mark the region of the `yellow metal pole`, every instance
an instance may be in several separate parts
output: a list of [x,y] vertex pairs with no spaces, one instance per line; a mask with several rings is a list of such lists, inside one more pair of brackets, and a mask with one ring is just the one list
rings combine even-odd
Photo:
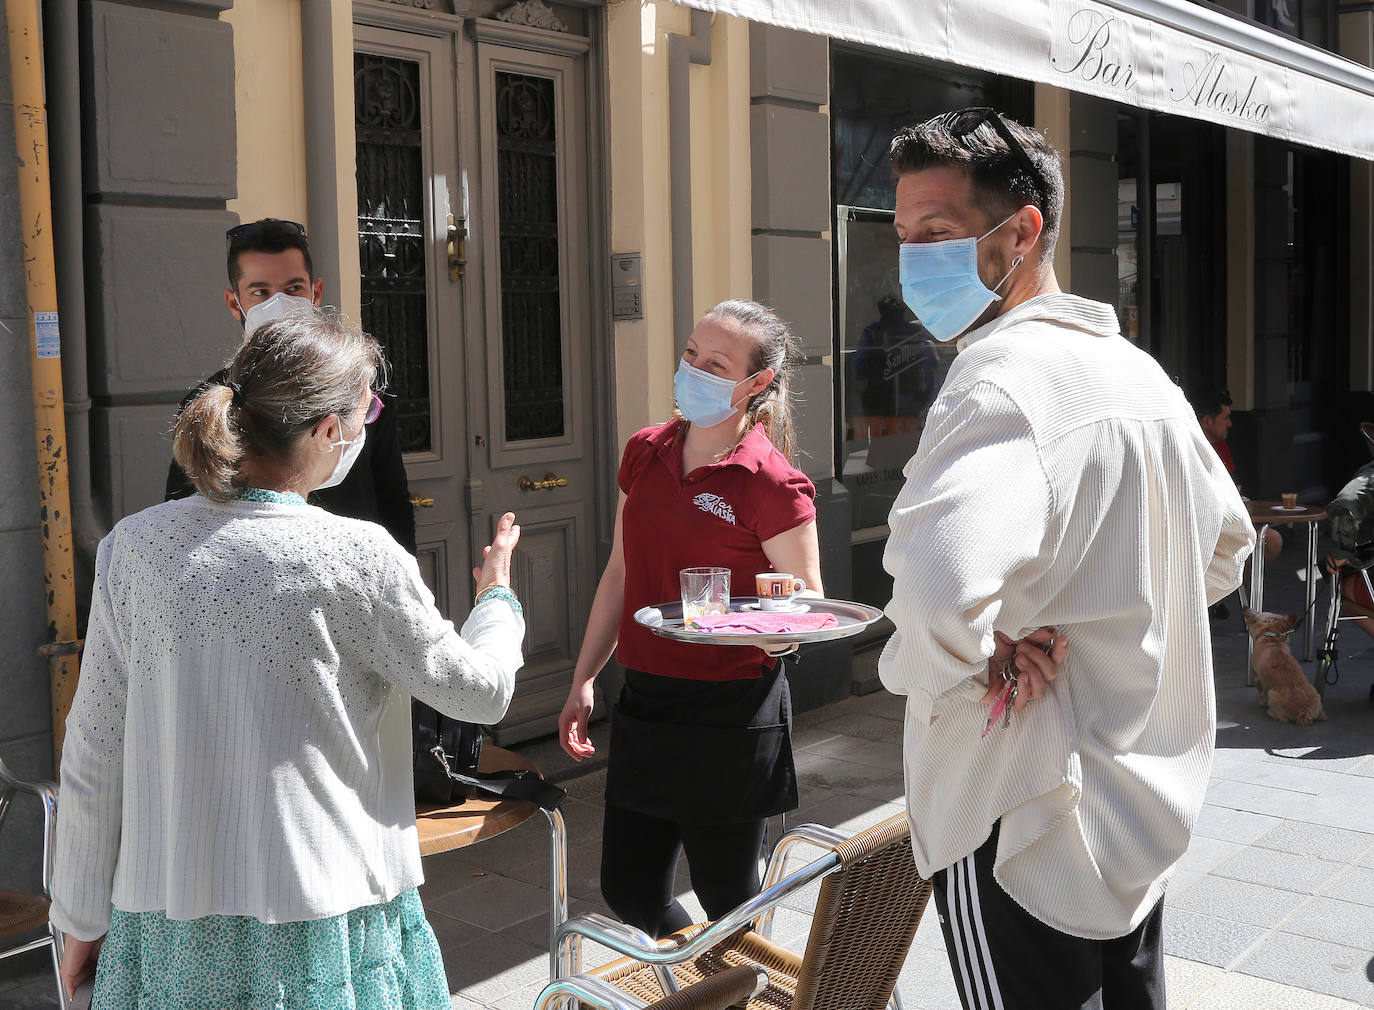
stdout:
[[20,201],[28,304],[45,588],[48,622],[45,645],[38,651],[49,658],[55,754],[59,765],[66,718],[76,686],[78,671],[77,620],[65,422],[62,385],[57,293],[51,225],[51,203],[39,0],[6,0]]

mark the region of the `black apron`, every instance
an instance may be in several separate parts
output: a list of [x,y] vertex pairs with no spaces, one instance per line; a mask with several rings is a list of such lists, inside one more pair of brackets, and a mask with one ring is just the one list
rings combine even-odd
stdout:
[[606,790],[606,804],[681,824],[721,824],[757,820],[798,808],[799,798],[790,738],[791,718],[790,691],[783,661],[772,670],[765,668],[761,678],[719,682],[686,680],[627,670],[625,683],[614,711]]

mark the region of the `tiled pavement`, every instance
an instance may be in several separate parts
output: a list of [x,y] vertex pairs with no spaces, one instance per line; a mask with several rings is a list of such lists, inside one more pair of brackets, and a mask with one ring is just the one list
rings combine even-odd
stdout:
[[[1165,925],[1170,1010],[1325,1010],[1374,1006],[1374,708],[1366,700],[1374,674],[1374,649],[1353,628],[1342,635],[1344,678],[1327,691],[1328,721],[1306,728],[1274,723],[1257,708],[1253,689],[1243,687],[1244,639],[1233,599],[1231,619],[1214,625],[1219,727],[1212,781],[1196,835],[1168,893]],[[530,1008],[547,972],[547,892],[546,831],[539,817],[490,842],[426,860],[425,903],[444,951],[455,1008]],[[879,692],[798,716],[795,737],[803,808],[788,819],[859,829],[901,810],[901,701]],[[570,849],[569,881],[573,913],[602,909],[597,887],[602,772],[564,769]],[[923,922],[899,985],[910,1010],[944,1010],[958,1006],[934,908]],[[27,958],[22,966],[0,961],[0,1008],[54,1006],[40,962]],[[777,917],[777,937],[800,944],[805,935],[804,901]],[[1270,579],[1271,593],[1287,604],[1300,598],[1288,572]],[[531,749],[546,768],[560,765],[547,742]],[[699,914],[684,868],[678,879],[683,900]],[[872,664],[876,651],[858,660]]]

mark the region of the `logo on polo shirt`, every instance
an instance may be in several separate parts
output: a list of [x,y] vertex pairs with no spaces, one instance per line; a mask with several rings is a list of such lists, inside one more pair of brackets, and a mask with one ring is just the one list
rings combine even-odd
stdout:
[[733,525],[737,523],[731,505],[723,498],[717,495],[708,493],[700,493],[692,500],[700,509],[728,522]]

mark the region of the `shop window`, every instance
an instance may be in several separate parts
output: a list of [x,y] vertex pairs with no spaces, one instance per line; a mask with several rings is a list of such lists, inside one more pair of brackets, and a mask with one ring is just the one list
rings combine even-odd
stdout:
[[[831,118],[836,272],[836,472],[850,494],[852,528],[857,542],[884,538],[888,513],[904,482],[903,468],[918,447],[927,412],[955,356],[955,347],[934,341],[903,303],[898,276],[898,244],[893,227],[894,189],[886,156],[893,133],[942,112],[974,105],[994,105],[1021,122],[1033,121],[1033,89],[1030,84],[946,65],[836,46],[832,50]],[[864,593],[859,572],[856,566],[856,592]]]
[[1208,385],[1224,387],[1226,368],[1224,130],[1199,121],[1132,110],[1118,114],[1117,193],[1119,312],[1122,331],[1158,359],[1167,372],[1186,388]]
[[1336,0],[1258,0],[1255,5],[1256,20],[1282,32],[1324,49],[1338,52],[1337,7]]

